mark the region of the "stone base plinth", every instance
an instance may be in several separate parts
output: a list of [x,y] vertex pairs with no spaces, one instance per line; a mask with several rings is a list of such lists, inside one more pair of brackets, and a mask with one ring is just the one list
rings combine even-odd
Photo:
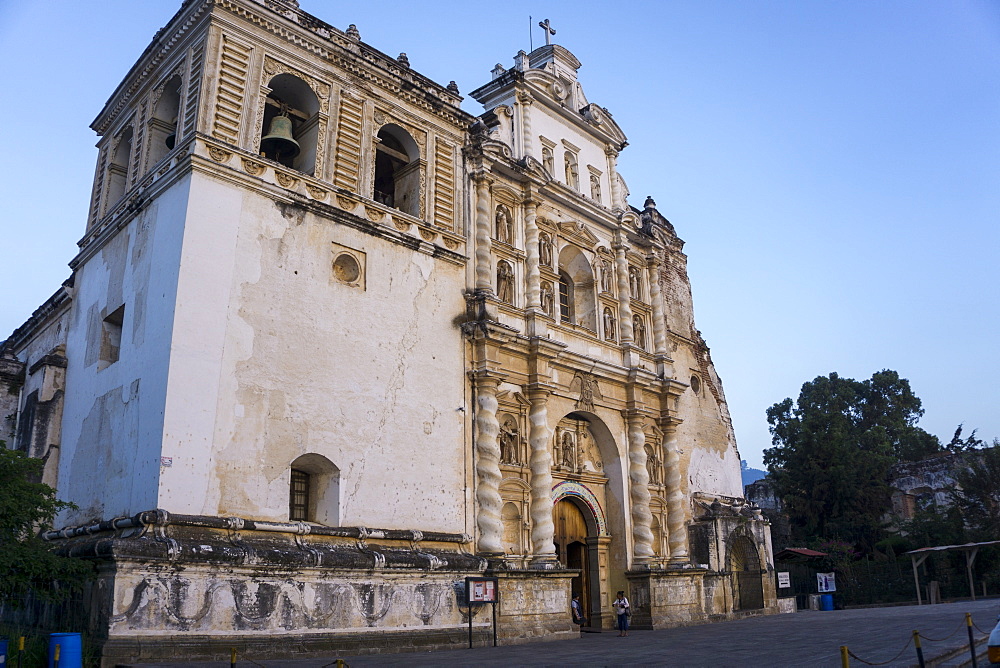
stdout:
[[538,640],[552,640],[579,638],[579,627],[572,623],[570,606],[571,598],[571,580],[579,571],[526,569],[507,571],[489,571],[488,575],[498,578],[500,601],[497,611],[498,619],[498,634],[501,644],[523,643]]
[[703,581],[706,571],[702,569],[657,569],[642,571],[633,571],[626,574],[630,583],[630,601],[633,612],[631,624],[634,628],[645,629],[667,628],[701,623],[705,621]]

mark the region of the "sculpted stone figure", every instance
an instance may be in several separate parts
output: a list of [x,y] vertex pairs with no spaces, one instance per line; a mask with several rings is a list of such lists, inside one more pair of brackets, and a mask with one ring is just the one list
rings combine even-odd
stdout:
[[600,273],[601,291],[609,294],[612,290],[612,269],[610,261],[603,259],[600,266]]
[[509,244],[513,244],[513,224],[509,213],[506,207],[499,205],[496,211],[496,237],[498,241]]
[[604,322],[605,338],[608,340],[614,340],[616,337],[616,320],[614,315],[610,308],[604,308]]
[[573,468],[573,461],[575,450],[575,440],[572,432],[567,431],[563,433],[562,442],[562,465],[569,468]]
[[540,299],[542,309],[548,316],[553,317],[554,301],[554,295],[552,283],[548,281],[544,281],[541,285],[541,295]]
[[497,270],[497,295],[500,300],[513,305],[514,285],[514,276],[512,268],[508,262],[502,260],[498,263]]
[[552,266],[553,258],[553,244],[551,236],[546,232],[542,232],[539,236],[539,263],[545,266]]
[[516,464],[520,463],[518,453],[518,445],[519,437],[517,425],[513,418],[508,416],[504,421],[501,427],[500,439],[501,459],[502,462]]
[[631,297],[635,299],[641,299],[641,281],[640,270],[635,267],[629,267],[629,280]]
[[637,346],[644,349],[646,345],[646,331],[643,319],[639,316],[634,316],[633,321],[633,330],[634,340]]

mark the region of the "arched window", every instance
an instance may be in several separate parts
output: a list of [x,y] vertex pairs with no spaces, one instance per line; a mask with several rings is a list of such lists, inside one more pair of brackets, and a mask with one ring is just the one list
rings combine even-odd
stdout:
[[419,149],[416,143],[406,130],[394,124],[387,124],[380,129],[377,136],[375,166],[375,175],[373,199],[384,204],[398,209],[413,216],[420,217],[420,172]]
[[559,253],[558,269],[560,278],[559,284],[560,317],[562,321],[582,326],[596,333],[598,317],[593,269],[591,263],[580,249],[572,245],[567,245]]
[[264,116],[261,130],[260,151],[263,156],[306,175],[313,175],[315,170],[319,121],[319,101],[312,89],[302,80],[290,74],[278,74],[268,84],[270,91],[265,100]]
[[572,280],[566,272],[560,270],[559,277],[559,300],[560,318],[562,322],[573,323],[573,284]]
[[154,108],[148,127],[149,146],[148,165],[154,165],[169,153],[176,145],[180,96],[181,80],[180,75],[176,75],[165,83]]
[[339,469],[325,457],[318,454],[311,453],[300,456],[291,463],[289,482],[289,521],[313,522],[330,526],[339,525]]
[[131,125],[121,133],[114,141],[114,152],[108,168],[108,175],[107,197],[105,205],[105,212],[112,208],[124,195],[127,187],[129,165],[132,153],[133,133]]

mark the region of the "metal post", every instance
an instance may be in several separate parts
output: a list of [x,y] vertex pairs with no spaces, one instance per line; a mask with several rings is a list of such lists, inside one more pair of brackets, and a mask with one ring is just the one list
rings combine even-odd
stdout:
[[913,568],[914,580],[917,595],[918,605],[922,605],[922,601],[919,582],[918,567],[917,560],[915,556],[911,554],[911,563]]
[[978,668],[973,632],[971,614],[966,612],[966,620],[970,651],[972,664],[972,668]]
[[850,664],[848,650],[847,646],[840,646],[841,662],[842,668],[850,668]]
[[235,648],[231,648],[231,665],[230,663],[231,668],[236,668],[237,657],[237,653]]
[[497,622],[496,603],[495,600],[492,604],[493,626],[493,646],[496,647],[498,646],[497,628]]
[[473,649],[473,623],[472,616],[473,605],[470,601],[468,604],[467,602],[468,607],[469,629],[469,649]]
[[22,657],[24,650],[25,640],[25,636],[20,636],[18,644],[18,653],[17,668],[21,668]]
[[918,661],[920,668],[925,668],[925,660],[923,654],[922,648],[920,642],[920,635],[918,631],[914,629],[913,633],[913,637],[916,649]]
[[56,643],[54,651],[54,668],[58,668],[60,659],[61,645]]

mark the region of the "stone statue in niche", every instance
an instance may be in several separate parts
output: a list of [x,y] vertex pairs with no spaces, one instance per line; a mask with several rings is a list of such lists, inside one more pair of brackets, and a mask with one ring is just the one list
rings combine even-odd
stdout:
[[650,484],[659,485],[663,485],[662,474],[662,469],[659,457],[656,453],[658,447],[648,445],[645,447],[647,458],[647,468]]
[[542,160],[543,166],[549,176],[554,177],[554,157],[552,149],[548,147],[542,147]]
[[539,261],[541,265],[552,267],[553,259],[553,244],[551,236],[546,232],[542,232],[539,236]]
[[641,348],[646,348],[646,329],[643,320],[640,316],[634,316],[633,321],[633,325],[634,339],[637,346]]
[[569,431],[564,431],[561,440],[561,465],[571,469],[574,467],[575,441],[574,434]]
[[615,340],[616,336],[616,320],[612,311],[608,306],[604,310],[603,322],[604,320],[604,331],[606,340]]
[[600,277],[601,291],[607,293],[612,292],[612,269],[610,261],[602,258],[600,266]]
[[514,285],[514,275],[512,267],[508,262],[501,260],[497,266],[497,295],[500,301],[513,305]]
[[633,299],[641,299],[641,276],[638,268],[634,267],[629,267],[630,294]]
[[505,206],[501,205],[496,208],[496,237],[498,241],[511,245],[513,244],[513,223],[508,209]]
[[500,430],[500,440],[501,460],[503,463],[520,464],[520,460],[518,452],[519,436],[519,432],[517,424],[513,417],[507,416],[504,420]]
[[541,284],[541,290],[540,299],[542,309],[546,315],[553,317],[554,301],[554,293],[552,283],[548,281],[543,281]]
[[598,203],[602,202],[601,201],[600,176],[591,173],[590,178],[591,198]]

